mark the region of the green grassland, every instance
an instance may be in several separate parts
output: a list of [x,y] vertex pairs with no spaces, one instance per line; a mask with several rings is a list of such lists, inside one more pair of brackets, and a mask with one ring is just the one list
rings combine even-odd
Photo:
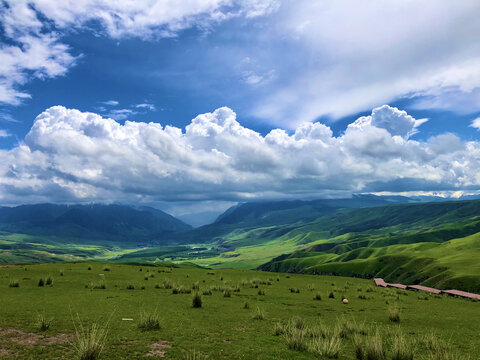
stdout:
[[[107,330],[101,359],[148,359],[152,358],[185,359],[327,359],[319,353],[319,346],[332,339],[338,342],[338,359],[355,359],[354,341],[372,345],[378,332],[388,359],[393,359],[393,345],[400,337],[409,349],[414,351],[414,359],[476,359],[480,349],[480,323],[474,320],[478,318],[480,302],[392,289],[374,288],[371,280],[328,276],[270,273],[248,270],[223,269],[209,270],[186,264],[176,267],[90,263],[58,263],[0,268],[0,359],[34,359],[75,358],[75,327],[89,329],[94,323]],[[139,321],[143,314],[158,315],[160,328],[148,331],[139,328]],[[38,321],[40,313],[53,320],[48,330],[40,331]],[[192,295],[196,290],[201,296],[202,304],[200,308],[192,308]],[[388,319],[391,309],[400,309],[400,322],[393,322]],[[39,279],[53,278],[53,286],[38,287]],[[181,285],[185,289],[197,289],[190,293],[173,294]],[[258,309],[263,313],[264,319],[255,319]],[[293,318],[296,326],[286,326]],[[348,304],[342,304],[342,297],[348,298]],[[322,300],[314,300],[318,293]],[[9,286],[18,282],[18,288]],[[293,349],[298,342],[300,350]],[[335,298],[329,298],[331,292]]]

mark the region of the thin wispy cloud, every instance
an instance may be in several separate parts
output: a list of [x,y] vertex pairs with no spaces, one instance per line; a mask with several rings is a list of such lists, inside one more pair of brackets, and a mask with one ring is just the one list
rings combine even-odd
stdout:
[[139,109],[143,109],[151,111],[156,111],[156,107],[152,104],[146,103],[142,103],[134,106],[135,108]]
[[110,100],[106,101],[103,101],[99,103],[109,106],[115,106],[119,105],[119,102],[115,100]]
[[0,122],[6,122],[15,123],[19,123],[20,121],[16,119],[10,114],[6,112],[0,112]]

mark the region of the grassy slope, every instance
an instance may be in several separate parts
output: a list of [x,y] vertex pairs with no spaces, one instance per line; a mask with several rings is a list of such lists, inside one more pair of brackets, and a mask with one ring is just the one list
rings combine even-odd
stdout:
[[[170,273],[156,271],[161,267],[149,268],[154,277],[144,281],[147,267],[132,266],[109,264],[111,271],[105,272],[101,263],[57,264],[29,265],[26,271],[24,267],[0,268],[0,328],[11,327],[37,333],[37,314],[44,313],[55,320],[46,335],[74,332],[72,318],[80,317],[85,327],[95,322],[104,325],[108,320],[108,337],[103,359],[148,359],[149,345],[163,339],[170,345],[165,354],[167,359],[184,359],[185,353],[192,350],[211,359],[316,359],[312,353],[289,350],[283,337],[273,335],[273,327],[278,321],[285,322],[295,316],[301,316],[309,326],[322,324],[332,329],[339,318],[358,323],[365,321],[370,328],[370,335],[376,327],[384,337],[388,349],[391,343],[387,335],[400,328],[409,341],[418,341],[416,359],[427,360],[429,355],[423,337],[431,334],[463,359],[470,355],[472,360],[480,349],[480,323],[473,321],[478,315],[478,303],[460,299],[428,296],[427,301],[419,299],[418,293],[375,288],[373,292],[366,292],[373,282],[360,279],[292,274],[278,274],[280,281],[276,281],[277,274],[240,270],[215,270],[215,275],[208,275],[209,270],[188,268],[172,269]],[[0,340],[0,358],[8,358],[8,354],[24,359],[71,358],[71,344],[22,346],[3,336]],[[240,291],[227,298],[215,290],[211,296],[203,296],[203,308],[197,309],[191,308],[191,294],[173,295],[171,290],[154,288],[154,284],[162,284],[164,280],[188,287],[198,281],[202,290],[213,286],[240,285]],[[159,331],[141,332],[135,324],[142,311],[159,312],[162,327]],[[348,337],[341,342],[340,360],[355,360],[352,338]],[[400,326],[388,321],[388,302],[398,304],[402,310]],[[250,281],[257,278],[267,281],[271,278],[271,285],[260,285],[267,295],[258,296],[258,289],[241,285],[242,280]],[[37,287],[38,278],[48,275],[54,276],[54,287]],[[106,290],[89,290],[84,285],[105,279]],[[265,311],[265,321],[252,320],[257,306]],[[8,288],[10,279],[20,279],[20,288]],[[351,300],[348,305],[341,304],[341,294]],[[320,302],[312,299],[317,290],[323,298]],[[289,292],[290,287],[300,288],[299,294]],[[333,289],[336,299],[329,299],[327,295]],[[125,290],[129,283],[135,285],[135,290]],[[242,309],[246,299],[250,304],[250,309]],[[358,299],[359,294],[366,295],[366,300]],[[59,270],[64,270],[64,276],[59,276]],[[131,317],[135,321],[121,321]]]
[[346,276],[383,277],[388,281],[402,282],[408,284],[421,284],[443,288],[456,288],[480,292],[480,264],[478,260],[480,256],[480,234],[478,233],[467,237],[453,240],[442,243],[422,243],[402,245],[394,245],[376,248],[361,248],[340,254],[313,252],[297,252],[283,259],[275,260],[263,266],[264,270],[289,272],[341,274]]

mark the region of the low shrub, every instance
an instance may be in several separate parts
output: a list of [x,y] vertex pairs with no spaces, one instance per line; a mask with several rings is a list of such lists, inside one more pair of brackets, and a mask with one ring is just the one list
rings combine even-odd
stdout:
[[18,280],[10,280],[9,287],[14,288],[18,288],[20,285]]

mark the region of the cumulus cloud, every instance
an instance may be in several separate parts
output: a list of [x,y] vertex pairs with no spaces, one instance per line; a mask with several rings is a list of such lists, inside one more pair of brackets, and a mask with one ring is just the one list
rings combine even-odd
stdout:
[[292,133],[276,128],[264,136],[243,126],[237,121],[235,112],[226,107],[198,116],[184,129],[152,123],[126,121],[123,125],[112,119],[59,106],[55,106],[46,110],[36,118],[23,143],[8,151],[0,150],[0,200],[4,203],[47,201],[136,201],[140,202],[171,201],[232,201],[258,199],[335,195],[343,195],[365,191],[455,191],[479,188],[480,142],[463,142],[453,134],[443,134],[422,143],[409,138],[418,121],[401,110],[387,106],[374,109],[371,115],[357,120],[347,128],[344,134],[334,137],[329,127],[318,122],[302,124]]
[[94,0],[5,0],[0,2],[0,26],[7,41],[0,45],[0,103],[17,105],[31,96],[20,87],[33,78],[46,79],[64,75],[75,64],[77,56],[72,55],[72,49],[62,42],[61,35],[73,29],[88,29],[102,35],[117,39],[128,37],[135,37],[148,40],[176,36],[179,31],[194,27],[205,29],[230,18],[239,17],[251,18],[263,15],[275,10],[277,6],[276,0],[193,0],[186,2],[179,2],[167,0],[134,0],[116,1]]
[[371,115],[361,117],[348,126],[351,127],[355,127],[359,128],[372,126],[378,128],[382,128],[388,131],[392,136],[399,136],[405,139],[417,132],[417,127],[429,119],[419,119],[418,121],[404,111],[401,111],[396,108],[384,105],[373,110]]

